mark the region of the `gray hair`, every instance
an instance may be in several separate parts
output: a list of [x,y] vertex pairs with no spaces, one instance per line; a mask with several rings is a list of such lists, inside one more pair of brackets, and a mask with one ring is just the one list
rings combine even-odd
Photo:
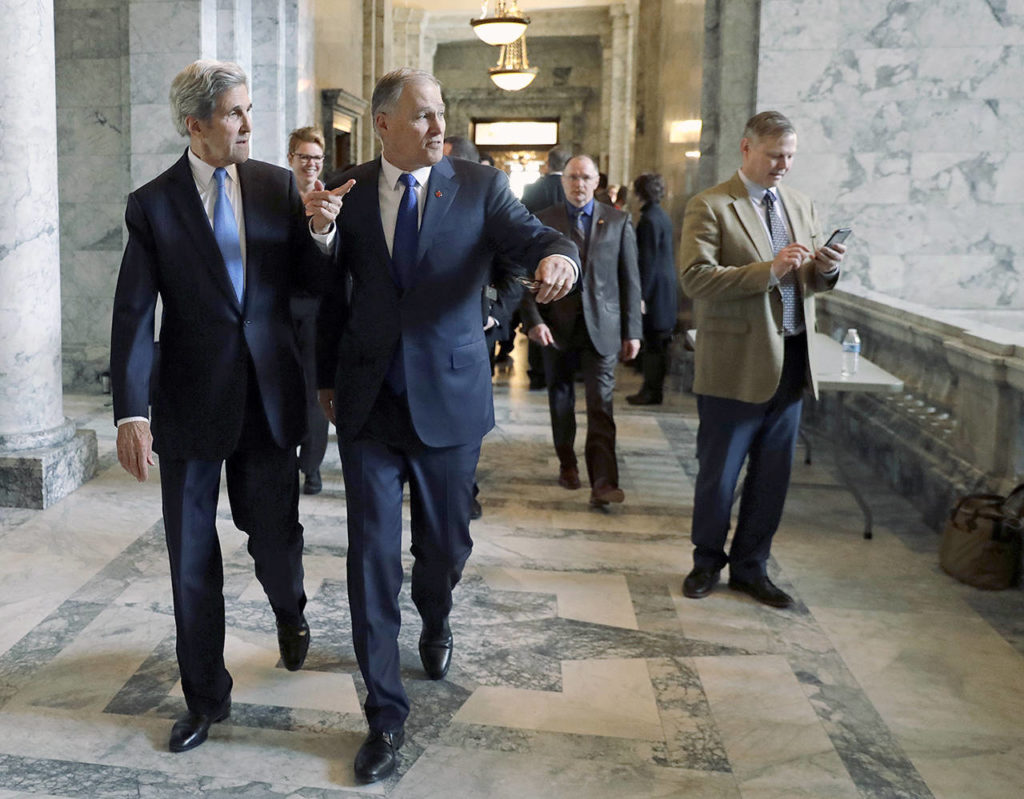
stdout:
[[435,76],[423,70],[402,67],[389,72],[380,79],[374,89],[371,99],[371,117],[375,120],[378,113],[393,111],[406,85],[420,81],[430,82],[441,90],[441,84]]
[[189,135],[185,119],[189,116],[202,120],[209,120],[216,106],[217,100],[222,93],[240,85],[247,85],[247,76],[239,65],[229,62],[205,59],[192,62],[176,76],[172,82],[169,95],[173,120],[178,133],[183,136]]
[[776,138],[789,134],[795,134],[796,130],[791,121],[779,111],[762,111],[751,118],[746,123],[742,137],[757,140],[765,138]]

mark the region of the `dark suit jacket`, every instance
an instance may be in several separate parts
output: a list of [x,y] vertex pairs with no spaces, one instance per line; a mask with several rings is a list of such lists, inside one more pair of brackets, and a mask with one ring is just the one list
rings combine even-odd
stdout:
[[678,285],[673,250],[673,226],[668,216],[658,203],[647,203],[643,208],[636,230],[639,266],[643,299],[647,309],[644,318],[645,331],[669,332],[674,329],[678,313]]
[[494,258],[496,253],[532,271],[543,257],[559,253],[579,262],[575,245],[531,216],[510,191],[506,176],[493,168],[459,159],[443,159],[433,167],[426,190],[419,237],[415,283],[401,292],[393,278],[379,208],[379,159],[357,166],[338,178],[337,183],[356,178],[338,217],[337,268],[320,313],[318,354],[320,387],[334,387],[338,436],[342,442],[358,437],[379,394],[395,349],[401,337],[409,409],[414,428],[422,443],[435,448],[477,442],[494,425],[489,357],[481,322],[481,293],[492,278],[492,262],[497,270],[508,271],[508,261]]
[[[303,377],[289,310],[289,296],[298,285],[316,288],[315,272],[326,265],[310,235],[291,171],[253,160],[237,165],[247,237],[244,306],[237,301],[185,153],[170,169],[129,195],[125,217],[129,235],[116,287],[112,324],[111,371],[115,420],[131,416],[150,416],[156,451],[167,458],[223,460],[234,450],[240,434],[246,405],[248,361],[251,356],[266,417],[275,442],[282,447],[295,445],[305,432]],[[163,301],[159,368],[154,372],[154,316],[158,294]]]
[[529,211],[534,214],[550,206],[564,201],[564,192],[560,174],[549,174],[543,176],[533,183],[526,186],[523,192],[522,201]]
[[[606,356],[619,352],[624,339],[642,339],[641,295],[635,236],[628,214],[605,204],[595,202],[586,259],[583,269],[581,302],[587,331],[597,352]],[[538,305],[531,294],[525,294],[521,306],[525,323],[530,327],[543,322],[548,325],[559,347],[566,346],[571,335],[576,316],[575,303],[565,298],[543,307]],[[558,230],[568,234],[569,219],[563,202],[539,212],[538,219]]]

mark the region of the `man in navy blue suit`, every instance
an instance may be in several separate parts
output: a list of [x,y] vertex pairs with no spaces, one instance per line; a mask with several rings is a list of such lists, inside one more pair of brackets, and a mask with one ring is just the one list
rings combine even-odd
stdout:
[[[309,646],[302,567],[303,529],[298,520],[298,484],[295,448],[305,432],[304,383],[289,311],[291,290],[304,282],[315,288],[327,262],[314,243],[291,171],[248,159],[251,106],[244,73],[236,64],[198,60],[180,73],[171,85],[171,106],[178,133],[189,138],[188,150],[171,168],[129,196],[125,218],[129,234],[117,284],[112,323],[111,370],[119,462],[140,481],[147,480],[154,452],[159,453],[164,525],[170,561],[179,666],[188,713],[173,725],[168,747],[178,753],[204,743],[211,725],[229,716],[232,680],[223,660],[225,625],[222,562],[216,527],[220,474],[224,463],[233,521],[248,535],[248,550],[275,615],[281,659],[287,670],[300,669]],[[154,321],[158,295],[163,302],[158,359],[154,342]],[[338,205],[337,194],[322,203]]]
[[[410,704],[401,680],[399,646],[403,490],[409,483],[413,564],[411,592],[422,622],[418,653],[429,678],[443,679],[451,662],[453,639],[449,623],[453,592],[472,547],[469,529],[472,488],[482,437],[494,424],[489,356],[481,321],[481,293],[492,277],[492,263],[531,265],[538,302],[549,302],[570,292],[579,275],[576,245],[533,217],[509,190],[507,177],[491,167],[443,157],[444,107],[439,82],[429,73],[403,68],[382,77],[372,95],[372,119],[382,143],[382,157],[349,170],[340,179],[357,181],[337,218],[338,258],[334,289],[327,292],[319,320],[321,403],[338,429],[348,508],[348,585],[355,651],[367,689],[365,709],[370,731],[355,760],[355,774],[364,783],[378,780],[394,772]],[[331,198],[314,193],[310,208]]]

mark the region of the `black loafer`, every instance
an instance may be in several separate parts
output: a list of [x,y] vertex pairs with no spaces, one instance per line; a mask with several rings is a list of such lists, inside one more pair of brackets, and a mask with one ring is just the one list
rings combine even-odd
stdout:
[[713,588],[719,579],[719,571],[695,567],[687,576],[684,580],[682,590],[685,597],[692,598],[702,598],[710,594]]
[[223,710],[213,715],[201,714],[190,712],[173,725],[169,741],[169,751],[176,753],[184,752],[196,748],[207,740],[209,730],[212,724],[222,721],[230,715],[230,701],[229,699]]
[[398,760],[397,750],[404,744],[404,728],[395,731],[371,730],[357,753],[354,764],[354,772],[358,781],[365,784],[378,781],[394,773]]
[[283,664],[288,671],[295,671],[301,668],[308,652],[311,637],[308,624],[303,617],[301,625],[297,627],[278,622],[277,627],[279,650]]
[[448,672],[452,658],[453,648],[453,637],[446,622],[440,635],[432,636],[424,629],[421,633],[419,641],[419,651],[421,662],[428,677],[432,680],[442,680]]
[[788,608],[794,603],[793,598],[773,584],[767,576],[763,576],[752,581],[743,581],[730,578],[729,583],[730,588],[747,594],[761,603],[778,608]]

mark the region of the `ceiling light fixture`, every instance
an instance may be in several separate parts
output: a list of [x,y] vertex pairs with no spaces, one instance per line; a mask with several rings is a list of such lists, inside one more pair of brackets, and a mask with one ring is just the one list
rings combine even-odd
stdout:
[[481,18],[472,19],[470,23],[475,33],[481,40],[490,45],[508,45],[522,37],[530,22],[529,18],[522,15],[517,6],[516,0],[496,0],[494,16],[488,16],[487,10],[488,0],[483,0],[481,11]]
[[506,91],[518,91],[529,85],[534,79],[538,72],[538,68],[529,66],[526,51],[525,35],[509,44],[503,45],[501,51],[497,65],[488,70],[491,79],[495,85]]

